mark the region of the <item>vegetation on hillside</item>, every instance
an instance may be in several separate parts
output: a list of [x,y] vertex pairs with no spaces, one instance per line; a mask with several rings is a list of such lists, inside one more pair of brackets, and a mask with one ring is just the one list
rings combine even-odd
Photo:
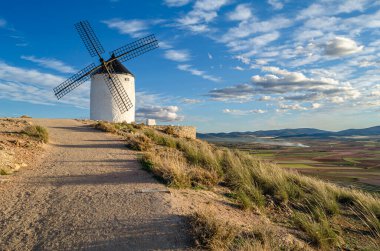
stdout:
[[48,131],[44,127],[37,125],[29,125],[23,129],[21,133],[22,133],[31,137],[38,141],[40,141],[44,143],[47,143],[48,141]]
[[[141,161],[146,169],[150,171],[169,186],[179,188],[202,188],[206,189],[218,185],[227,187],[231,190],[231,194],[242,209],[254,209],[266,214],[274,220],[290,228],[301,230],[307,235],[308,241],[317,247],[324,249],[345,248],[351,249],[354,244],[353,233],[357,233],[369,247],[374,249],[379,248],[380,230],[380,201],[378,196],[352,189],[343,188],[323,181],[283,169],[245,152],[213,146],[203,141],[180,138],[140,125],[134,125],[122,123],[114,124],[99,122],[94,126],[102,130],[122,135],[126,138],[128,146],[136,150],[144,151]],[[205,229],[204,238],[198,242],[201,246],[212,249],[238,249],[236,245],[245,246],[249,243],[257,244],[257,236],[253,234],[242,234],[242,232],[218,232],[214,223],[206,224],[203,216],[196,223],[198,229]],[[260,245],[270,245],[261,240]]]

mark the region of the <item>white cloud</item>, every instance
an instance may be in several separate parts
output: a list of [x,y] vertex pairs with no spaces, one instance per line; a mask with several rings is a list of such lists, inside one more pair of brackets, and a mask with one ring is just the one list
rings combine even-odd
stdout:
[[240,4],[239,3],[233,12],[228,13],[228,19],[236,21],[242,21],[250,19],[252,16],[252,14],[250,6],[247,4]]
[[197,99],[193,99],[185,98],[181,100],[183,101],[182,102],[186,104],[194,104],[203,102],[204,101]]
[[64,73],[75,73],[77,70],[61,61],[53,58],[38,58],[34,56],[23,56],[25,55],[21,56],[22,59],[30,61],[35,63],[46,68],[54,69],[55,70]]
[[295,103],[297,104],[280,104],[279,106],[279,110],[277,111],[281,111],[296,110],[303,111],[308,110],[308,108],[301,106],[302,105]]
[[270,4],[275,10],[279,10],[283,8],[284,6],[284,5],[281,1],[277,0],[268,0],[268,4]]
[[228,101],[241,102],[245,102],[250,101],[255,94],[255,90],[253,86],[249,84],[239,84],[241,85],[236,85],[234,86],[217,89],[210,90],[207,96],[211,97],[211,99],[218,101]]
[[45,73],[32,69],[21,68],[12,66],[9,65],[0,61],[0,79],[13,82],[17,82],[33,84],[39,86],[54,87],[59,84],[63,82],[65,78],[56,75]]
[[236,66],[232,68],[239,71],[244,71],[244,68],[243,68],[239,66]]
[[170,60],[180,62],[184,62],[190,60],[190,55],[188,51],[186,50],[167,50],[164,55],[165,57],[166,58]]
[[179,110],[180,109],[176,106],[152,106],[148,107],[142,107],[137,109],[136,112],[136,118],[141,120],[142,119],[155,119],[159,121],[166,122],[179,121],[183,120],[184,117],[178,114]]
[[317,109],[321,107],[322,105],[319,103],[312,103],[311,107],[313,108],[311,109]]
[[240,55],[233,57],[240,61],[244,64],[248,65],[249,63],[250,65],[251,60],[247,57]]
[[257,75],[253,76],[251,84],[242,84],[209,91],[207,95],[214,100],[223,101],[233,101],[244,102],[252,100],[255,95],[264,95],[269,97],[262,97],[258,99],[262,101],[273,99],[268,94],[277,96],[282,95],[286,95],[281,97],[283,99],[294,101],[326,100],[327,101],[336,100],[337,99],[332,97],[339,97],[342,101],[357,99],[361,95],[359,91],[353,87],[349,82],[340,82],[334,79],[325,77],[314,78],[306,77],[302,72],[291,72],[275,67],[262,67],[262,70],[270,73],[263,76]]
[[101,21],[106,24],[109,28],[118,30],[120,34],[127,34],[131,36],[132,37],[137,38],[142,36],[147,35],[147,31],[149,27],[149,25],[147,21],[139,20],[131,20],[113,19],[109,19],[111,20],[107,20]]
[[366,5],[371,1],[365,0],[344,0],[338,7],[337,12],[340,13],[350,13],[354,11],[359,11],[363,12],[366,7]]
[[67,104],[82,108],[88,108],[89,102],[89,91],[90,87],[87,82],[83,84],[59,101],[55,98],[52,88],[63,82],[66,79],[60,76],[41,72],[37,70],[17,67],[12,66],[0,61],[0,98],[37,104],[52,105],[59,103]]
[[280,35],[278,31],[275,31],[261,35],[248,39],[238,40],[227,43],[227,46],[231,48],[231,51],[245,51],[249,50],[258,49],[278,39]]
[[208,53],[208,57],[211,61],[213,58],[212,54]]
[[223,113],[234,115],[240,115],[238,116],[253,114],[262,114],[266,112],[266,111],[260,109],[248,110],[231,109],[223,109]]
[[207,26],[211,22],[218,16],[218,12],[220,8],[229,3],[229,0],[197,0],[194,5],[192,10],[188,13],[180,18],[176,19],[177,25],[181,28],[188,29],[193,32],[200,33],[209,31],[211,29]]
[[218,77],[217,77],[210,75],[203,71],[194,68],[193,69],[191,65],[185,64],[181,64],[183,65],[178,65],[177,69],[191,73],[193,75],[198,76],[211,81],[215,82],[219,82],[221,79]]
[[348,38],[340,37],[335,37],[335,38],[328,41],[325,47],[325,54],[331,56],[343,56],[353,54],[359,52],[363,50],[364,46],[358,46],[356,42],[353,40]]
[[160,40],[159,42],[158,40],[158,44],[160,48],[165,49],[171,49],[173,47],[169,42]]
[[355,11],[359,11],[361,12],[365,10],[373,1],[365,0],[349,0],[341,1],[320,1],[320,3],[314,3],[309,6],[301,11],[297,17],[298,20],[303,19],[320,17],[325,16],[330,16],[339,14],[344,13],[351,13]]
[[172,7],[180,7],[188,4],[192,1],[190,0],[164,0],[164,2],[167,6]]
[[333,103],[338,103],[336,104],[340,103],[343,103],[344,102],[344,98],[343,97],[335,96],[333,97],[331,97],[330,101]]
[[291,93],[291,94],[299,92],[306,93],[319,93],[325,96],[331,96],[339,94],[344,95],[346,99],[356,98],[361,94],[347,82],[341,83],[334,79],[325,77],[313,78],[306,77],[302,72],[291,72],[275,67],[262,67],[262,70],[267,72],[274,73],[263,76],[256,75],[252,77],[252,83],[255,87],[256,91],[264,93]]
[[[242,39],[250,36],[256,33],[274,33],[281,29],[287,28],[293,24],[293,20],[280,16],[276,16],[268,20],[260,21],[253,19],[246,21],[241,22],[235,27],[231,28],[224,34],[220,40],[225,43],[232,42],[232,44],[238,40],[238,39]],[[241,40],[242,43],[246,40]],[[231,46],[228,43],[227,46]]]

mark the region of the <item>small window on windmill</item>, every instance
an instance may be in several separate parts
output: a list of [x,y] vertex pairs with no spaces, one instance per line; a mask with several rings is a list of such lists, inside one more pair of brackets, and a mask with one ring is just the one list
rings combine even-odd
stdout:
[[125,81],[129,81],[129,78],[125,78]]

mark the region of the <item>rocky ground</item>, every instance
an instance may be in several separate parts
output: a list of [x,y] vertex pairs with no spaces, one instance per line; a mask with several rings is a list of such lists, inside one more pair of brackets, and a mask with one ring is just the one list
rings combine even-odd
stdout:
[[40,155],[44,153],[44,146],[42,143],[31,137],[22,133],[22,130],[26,127],[31,125],[34,123],[29,119],[0,119],[0,182],[4,182],[9,179],[7,175],[17,172],[21,168],[26,167],[37,160]]

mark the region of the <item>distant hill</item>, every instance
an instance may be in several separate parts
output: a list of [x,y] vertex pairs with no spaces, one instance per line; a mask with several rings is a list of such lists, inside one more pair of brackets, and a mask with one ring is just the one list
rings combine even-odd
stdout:
[[198,133],[197,136],[199,138],[205,139],[220,138],[231,138],[254,137],[272,137],[279,138],[302,137],[321,137],[344,136],[367,136],[380,135],[380,126],[373,127],[361,129],[349,129],[336,132],[329,131],[316,129],[312,128],[284,129],[276,130],[267,130],[239,132],[221,133],[204,133],[206,134]]

